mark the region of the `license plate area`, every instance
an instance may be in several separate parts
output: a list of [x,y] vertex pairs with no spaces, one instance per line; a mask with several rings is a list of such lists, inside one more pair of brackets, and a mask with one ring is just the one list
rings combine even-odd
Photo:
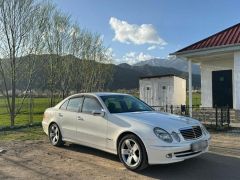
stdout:
[[206,149],[208,145],[208,142],[206,141],[198,141],[191,144],[191,149],[193,152],[197,152],[202,151]]

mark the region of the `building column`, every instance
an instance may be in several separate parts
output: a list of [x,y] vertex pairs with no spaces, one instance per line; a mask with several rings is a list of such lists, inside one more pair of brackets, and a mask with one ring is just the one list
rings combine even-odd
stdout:
[[189,114],[191,118],[192,116],[192,62],[189,58],[188,61],[188,76],[189,76],[188,81],[188,85],[189,87],[188,86],[189,96]]
[[237,110],[240,110],[240,51],[236,52],[234,52],[234,69],[233,74],[234,72],[233,77],[234,77],[233,82],[233,101],[234,105],[233,103],[233,108]]

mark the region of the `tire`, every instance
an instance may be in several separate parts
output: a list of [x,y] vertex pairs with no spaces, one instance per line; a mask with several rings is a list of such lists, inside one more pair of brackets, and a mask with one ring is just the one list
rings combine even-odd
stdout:
[[64,142],[62,140],[62,136],[60,130],[60,129],[56,123],[52,123],[49,127],[49,131],[48,136],[49,134],[49,139],[51,143],[53,146],[57,146],[58,147],[63,146]]
[[127,169],[129,169],[133,171],[139,171],[144,169],[148,167],[148,162],[147,153],[145,147],[143,143],[136,135],[132,134],[128,134],[121,139],[118,145],[118,154],[121,161]]

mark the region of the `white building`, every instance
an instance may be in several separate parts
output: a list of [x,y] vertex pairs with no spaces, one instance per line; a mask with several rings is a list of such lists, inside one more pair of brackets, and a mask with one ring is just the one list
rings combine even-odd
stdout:
[[192,72],[191,67],[192,63],[196,63],[200,64],[201,70],[201,101],[202,107],[224,107],[228,106],[236,110],[240,110],[240,23],[233,26],[202,40],[180,50],[172,54],[188,61],[189,75],[189,105],[192,106]]
[[177,105],[185,105],[186,103],[186,80],[180,77],[170,74],[171,75],[153,76],[145,77],[141,77],[139,81],[140,91],[140,99],[144,101],[148,104],[152,106],[156,106]]

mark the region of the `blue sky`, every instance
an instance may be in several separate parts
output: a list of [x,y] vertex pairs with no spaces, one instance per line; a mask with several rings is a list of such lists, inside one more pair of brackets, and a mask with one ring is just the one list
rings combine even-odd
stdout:
[[77,21],[82,28],[86,28],[93,32],[103,35],[105,45],[112,49],[116,63],[125,62],[132,64],[138,61],[146,60],[154,57],[167,58],[168,54],[186,46],[210,35],[240,22],[240,13],[239,9],[240,5],[240,0],[53,0],[58,8],[72,16],[73,19]]

